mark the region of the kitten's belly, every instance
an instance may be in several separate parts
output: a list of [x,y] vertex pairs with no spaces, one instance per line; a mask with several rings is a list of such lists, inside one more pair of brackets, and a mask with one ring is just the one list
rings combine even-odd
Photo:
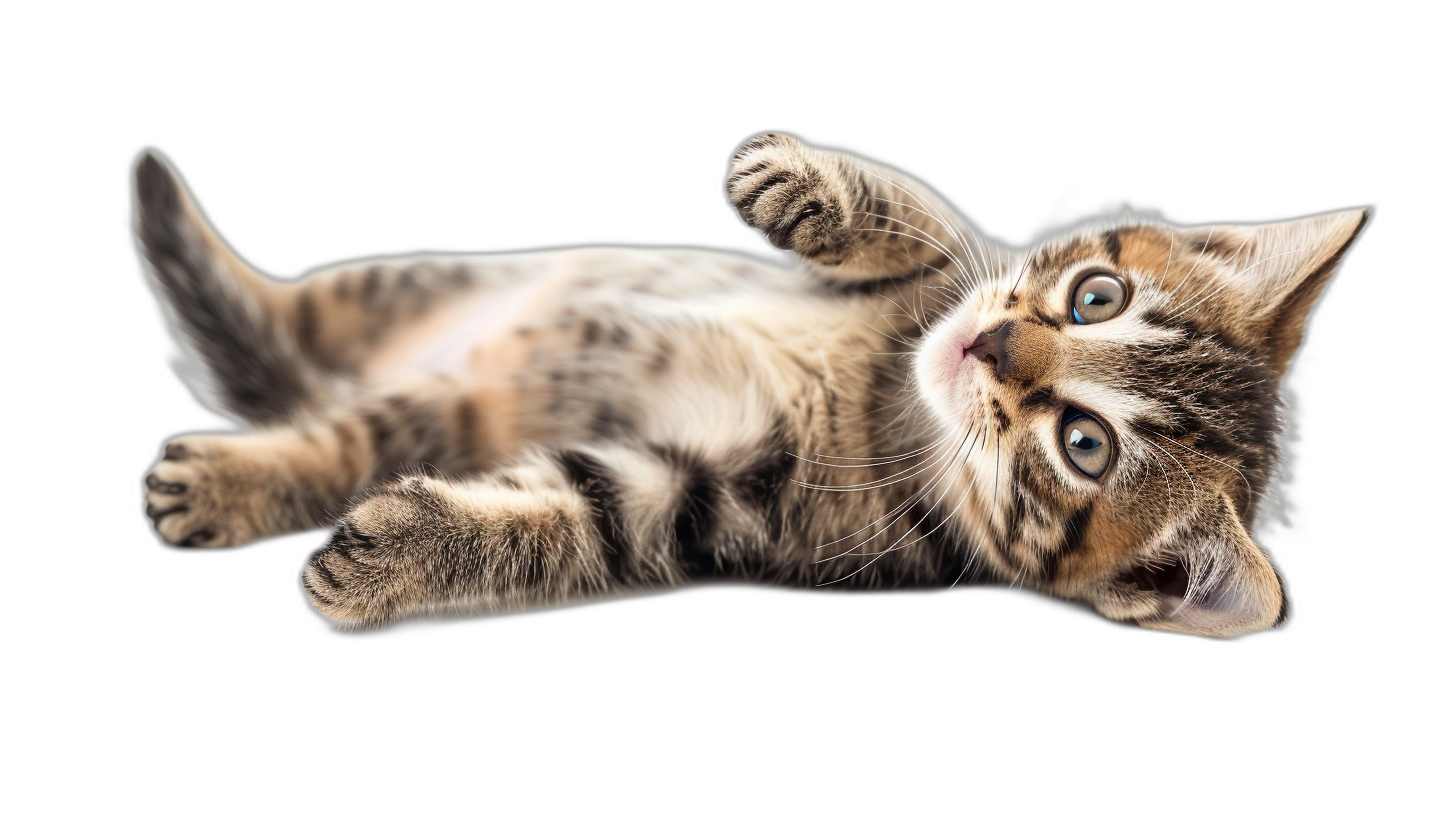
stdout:
[[[362,368],[366,374],[385,377],[435,373],[505,382],[526,365],[531,353],[559,346],[574,352],[578,338],[570,324],[605,315],[619,324],[665,322],[693,314],[717,322],[731,313],[733,301],[755,300],[754,310],[782,308],[805,301],[803,281],[792,272],[759,264],[734,255],[705,251],[599,248],[480,258],[475,269],[487,286],[440,307],[409,325],[395,327]],[[618,350],[628,358],[645,350],[624,346]]]
[[785,402],[801,398],[807,371],[824,380],[842,348],[868,347],[849,338],[875,331],[795,273],[719,253],[608,249],[545,253],[511,259],[518,266],[509,279],[441,308],[391,337],[367,370],[386,378],[436,373],[464,379],[486,401],[503,452],[525,439],[569,440],[614,437],[627,432],[652,442],[690,446],[707,454],[727,454],[743,440],[760,438],[780,420]]
[[540,320],[560,303],[562,290],[572,283],[577,266],[565,261],[542,266],[503,286],[472,294],[438,308],[419,322],[395,332],[370,360],[365,370],[370,374],[435,373],[457,376],[486,373],[492,359],[499,358],[500,365],[509,362],[511,348],[521,344],[508,341],[520,328]]

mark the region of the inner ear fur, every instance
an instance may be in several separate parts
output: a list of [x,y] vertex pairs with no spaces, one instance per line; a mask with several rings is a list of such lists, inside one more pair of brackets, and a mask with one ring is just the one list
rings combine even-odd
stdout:
[[1188,573],[1187,587],[1177,582],[1179,593],[1161,593],[1154,614],[1136,622],[1140,627],[1213,638],[1230,638],[1280,628],[1289,621],[1290,609],[1286,585],[1273,560],[1243,526],[1231,498],[1224,493],[1201,504],[1182,523],[1173,537],[1153,561],[1157,564],[1177,564]]

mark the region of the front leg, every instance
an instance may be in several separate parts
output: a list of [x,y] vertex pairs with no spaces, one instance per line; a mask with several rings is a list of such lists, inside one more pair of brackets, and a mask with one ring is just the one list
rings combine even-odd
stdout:
[[810,148],[791,136],[769,133],[752,138],[735,153],[728,185],[729,200],[748,224],[764,232],[775,246],[795,252],[817,271],[828,277],[858,281],[901,278],[955,265],[972,266],[987,263],[964,221],[933,193],[919,183],[896,172],[844,154]]
[[[729,573],[746,547],[765,548],[772,528],[765,518],[754,521],[731,491],[732,475],[711,471],[706,462],[677,450],[599,444],[532,454],[520,464],[465,483],[413,476],[379,488],[343,515],[329,544],[313,554],[303,575],[303,585],[318,611],[343,626],[373,626],[420,614],[479,612],[567,602],[636,588],[673,586],[700,576]],[[719,552],[719,541],[733,541],[730,551]]]

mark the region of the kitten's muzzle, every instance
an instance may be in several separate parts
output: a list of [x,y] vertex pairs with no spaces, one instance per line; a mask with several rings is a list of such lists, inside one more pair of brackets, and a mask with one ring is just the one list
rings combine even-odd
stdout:
[[988,332],[981,332],[969,346],[963,347],[963,357],[973,357],[979,362],[992,366],[998,379],[1031,382],[1046,373],[1056,355],[1056,343],[1054,333],[1048,329],[1021,321],[1011,320]]

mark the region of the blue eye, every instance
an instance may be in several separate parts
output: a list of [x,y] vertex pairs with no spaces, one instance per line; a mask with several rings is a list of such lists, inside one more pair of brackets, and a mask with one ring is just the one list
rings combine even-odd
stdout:
[[1086,324],[1100,322],[1116,316],[1124,308],[1126,299],[1126,287],[1120,278],[1106,272],[1099,271],[1084,277],[1074,290],[1071,306],[1073,320],[1078,324]]
[[1103,475],[1111,462],[1114,445],[1110,434],[1099,420],[1081,411],[1069,408],[1063,415],[1060,434],[1063,448],[1069,462],[1080,472],[1095,479]]

